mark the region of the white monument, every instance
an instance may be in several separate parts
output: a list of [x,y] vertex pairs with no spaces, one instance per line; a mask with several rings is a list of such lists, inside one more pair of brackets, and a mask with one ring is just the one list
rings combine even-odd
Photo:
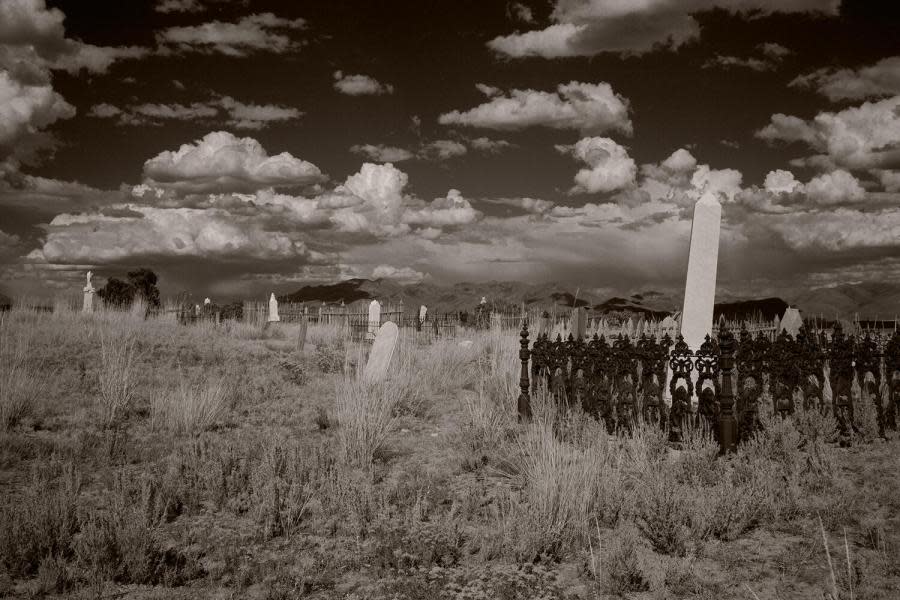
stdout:
[[419,311],[419,321],[420,323],[424,323],[426,318],[427,311],[427,307],[425,305],[421,305]]
[[82,313],[89,313],[93,312],[93,296],[96,290],[94,288],[91,281],[92,275],[92,271],[88,271],[86,277],[86,285],[83,289],[84,294],[83,299],[83,306]]
[[369,305],[368,318],[368,322],[366,339],[374,339],[376,333],[381,325],[381,304],[376,300],[372,300]]
[[697,351],[707,335],[711,334],[712,330],[721,219],[721,206],[713,193],[707,191],[696,203],[694,209],[687,274],[681,324],[681,334],[691,350]]
[[783,330],[795,338],[803,324],[802,318],[798,309],[796,308],[788,307],[780,321],[780,330]]
[[274,294],[275,293],[271,293],[269,301],[269,308],[268,313],[267,322],[280,322],[280,319],[278,311],[278,303]]
[[388,321],[378,329],[362,376],[367,383],[374,383],[382,381],[386,376],[396,349],[399,335],[399,330],[395,323]]
[[204,301],[204,306],[207,306],[211,304],[211,299],[207,297]]

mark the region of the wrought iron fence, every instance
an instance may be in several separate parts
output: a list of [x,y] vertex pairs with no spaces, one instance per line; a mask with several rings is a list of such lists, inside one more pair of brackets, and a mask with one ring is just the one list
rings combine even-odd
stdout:
[[[811,332],[801,327],[796,338],[784,331],[774,337],[762,329],[755,336],[744,326],[736,338],[725,324],[720,324],[715,338],[708,336],[700,348],[693,352],[679,335],[674,342],[666,331],[659,337],[643,333],[635,340],[621,333],[608,341],[604,335],[565,339],[540,333],[531,345],[526,321],[520,334],[521,386],[518,409],[521,420],[531,418],[530,396],[542,387],[559,403],[578,404],[587,413],[603,421],[610,432],[631,427],[638,415],[669,430],[671,441],[678,442],[686,419],[706,422],[725,450],[750,435],[758,426],[758,405],[767,389],[772,400],[772,411],[783,416],[794,412],[796,399],[800,397],[804,407],[834,414],[844,443],[858,426],[854,417],[851,386],[857,379],[867,398],[875,403],[879,432],[884,435],[885,428],[897,429],[897,414],[900,409],[900,331],[889,337],[880,334],[846,335],[838,322],[828,336],[825,331]],[[827,406],[824,392],[826,376],[832,392],[832,400]],[[664,401],[667,383],[671,406]],[[696,398],[696,412],[692,411],[692,399]]]

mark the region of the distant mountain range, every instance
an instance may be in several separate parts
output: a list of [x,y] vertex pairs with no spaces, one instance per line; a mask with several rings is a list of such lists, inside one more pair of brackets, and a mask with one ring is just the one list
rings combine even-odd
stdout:
[[[375,299],[397,302],[402,300],[405,306],[414,307],[424,304],[436,312],[472,311],[484,296],[491,307],[510,310],[521,305],[532,306],[587,307],[601,313],[634,313],[660,318],[681,310],[684,296],[653,290],[643,291],[624,297],[608,297],[599,292],[579,290],[576,297],[565,285],[553,283],[533,284],[512,282],[461,283],[443,286],[427,282],[405,285],[386,279],[350,279],[336,284],[310,285],[280,297],[281,301],[300,302],[350,303],[355,301]],[[789,305],[797,306],[807,317],[820,315],[826,319],[853,317],[891,319],[900,314],[900,283],[861,283],[803,290],[785,298],[753,298],[730,296],[722,297],[715,307],[716,319],[721,313],[730,318],[744,318],[756,315],[769,319],[782,315]]]

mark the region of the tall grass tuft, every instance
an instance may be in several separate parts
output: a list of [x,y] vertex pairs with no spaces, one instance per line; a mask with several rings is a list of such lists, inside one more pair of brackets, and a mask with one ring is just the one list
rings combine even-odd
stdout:
[[34,407],[42,388],[42,383],[46,378],[40,376],[39,369],[29,361],[29,352],[30,338],[25,327],[14,328],[9,317],[0,316],[0,430],[7,430],[14,427],[25,417],[34,412]]
[[227,406],[227,390],[225,380],[218,376],[212,376],[202,381],[191,382],[182,374],[176,387],[152,398],[150,406],[151,426],[155,429],[163,429],[179,434],[195,434],[210,429],[225,413]]
[[136,373],[135,369],[136,337],[134,330],[129,327],[99,328],[100,338],[101,364],[98,375],[100,393],[97,400],[97,408],[101,426],[105,429],[116,427],[126,415],[136,395]]
[[339,424],[337,433],[341,458],[348,464],[365,469],[370,469],[376,452],[383,447],[390,432],[396,421],[395,410],[398,396],[389,384],[370,385],[359,379],[343,379],[336,384],[336,397],[335,416]]

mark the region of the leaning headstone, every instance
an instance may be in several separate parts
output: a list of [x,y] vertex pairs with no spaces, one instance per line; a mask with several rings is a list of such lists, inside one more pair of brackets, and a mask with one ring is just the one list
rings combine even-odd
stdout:
[[84,294],[83,301],[83,306],[82,313],[89,313],[93,312],[93,297],[96,291],[92,285],[91,279],[92,277],[92,271],[88,271],[86,278],[86,285],[83,289]]
[[381,304],[376,300],[372,300],[369,305],[367,330],[366,339],[374,339],[377,332],[381,324]]
[[690,349],[696,351],[712,331],[722,207],[713,193],[707,192],[695,204],[692,226],[681,328],[681,333]]
[[780,329],[785,331],[793,337],[796,338],[803,323],[799,310],[796,308],[787,308],[781,320]]
[[584,306],[573,310],[571,322],[570,321],[571,329],[571,333],[575,339],[581,339],[586,335],[587,319],[587,315]]
[[274,293],[271,293],[269,301],[269,306],[268,311],[267,322],[280,322],[280,318],[278,312],[278,303],[275,297]]
[[300,325],[298,333],[297,346],[297,351],[302,353],[304,348],[307,335],[308,327],[308,318],[304,315],[300,321]]
[[363,377],[367,383],[376,383],[384,380],[395,352],[399,335],[399,331],[395,323],[388,321],[378,329],[364,370]]

